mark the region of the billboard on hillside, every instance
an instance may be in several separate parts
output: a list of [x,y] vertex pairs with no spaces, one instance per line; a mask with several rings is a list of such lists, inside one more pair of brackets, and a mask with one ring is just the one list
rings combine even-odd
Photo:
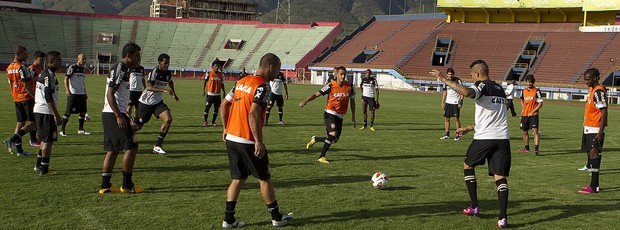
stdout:
[[582,0],[438,0],[437,5],[438,7],[453,8],[577,8],[582,7]]
[[615,11],[620,10],[620,0],[584,0],[583,5],[583,10],[586,11]]

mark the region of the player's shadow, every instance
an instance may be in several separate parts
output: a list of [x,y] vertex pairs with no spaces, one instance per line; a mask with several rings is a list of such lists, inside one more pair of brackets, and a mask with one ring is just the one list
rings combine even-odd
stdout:
[[[510,227],[525,227],[530,225],[534,225],[546,222],[555,221],[560,221],[564,219],[569,218],[580,215],[587,215],[599,213],[604,212],[608,212],[617,211],[620,206],[620,200],[612,200],[616,203],[599,204],[601,205],[576,204],[570,205],[572,204],[551,205],[527,209],[522,209],[518,211],[510,214],[512,215],[523,214],[527,214],[534,217],[528,218],[529,222],[525,223],[511,224]],[[531,215],[541,211],[547,213],[558,213],[558,214],[544,218],[536,218],[537,215]]]
[[[369,179],[367,175],[359,176],[338,176],[315,178],[291,179],[282,180],[274,179],[273,182],[275,188],[296,188],[321,185],[322,186],[328,185],[331,186],[337,184],[359,183],[361,182],[368,183]],[[216,184],[188,186],[179,186],[156,188],[158,187],[149,188],[149,192],[162,192],[160,193],[168,192],[172,193],[191,192],[216,191],[224,191],[230,185],[227,183],[225,184]],[[250,179],[243,185],[243,189],[259,189],[260,187],[256,179]],[[179,169],[179,165],[174,167],[159,167],[159,170],[178,170],[182,171],[185,169]],[[195,169],[207,170],[208,166],[203,167],[189,166]],[[228,164],[223,168],[228,169]]]
[[227,170],[229,168],[228,164],[220,164],[218,165],[186,165],[164,166],[152,166],[141,168],[135,168],[134,171],[141,172],[180,172],[184,171],[201,172],[207,172]]
[[571,149],[567,150],[553,150],[549,152],[547,152],[543,151],[539,156],[543,157],[548,156],[568,155],[582,153],[586,154],[584,152],[578,149]]
[[359,154],[342,154],[339,156],[347,156],[352,157],[354,158],[350,160],[373,160],[371,161],[380,160],[396,160],[413,159],[428,158],[432,159],[437,158],[463,158],[464,155],[460,154],[461,155],[406,155],[384,156],[363,155]]
[[[329,213],[324,213],[323,215],[309,216],[292,223],[292,226],[301,226],[309,224],[342,223],[349,221],[355,220],[377,218],[402,217],[431,217],[453,215],[462,215],[461,210],[467,205],[467,201],[449,201],[451,202],[417,203],[405,206],[374,209],[367,209],[344,211]],[[518,200],[510,200],[510,207],[525,205],[529,203],[536,203],[548,201],[550,199],[536,198],[538,199]],[[497,210],[497,200],[479,200],[479,205],[487,210]],[[478,217],[486,219],[491,218],[496,218],[496,214],[482,214]]]

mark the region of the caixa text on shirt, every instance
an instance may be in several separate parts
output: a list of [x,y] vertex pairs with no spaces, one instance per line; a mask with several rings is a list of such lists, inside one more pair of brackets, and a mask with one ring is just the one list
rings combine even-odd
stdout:
[[242,84],[238,84],[236,87],[236,90],[242,91],[249,94],[252,90],[253,88],[249,86],[246,86]]
[[495,104],[505,104],[507,103],[507,99],[499,97],[495,97],[491,99],[491,102]]
[[335,93],[334,92],[333,97],[337,98],[342,97],[349,97],[349,93]]

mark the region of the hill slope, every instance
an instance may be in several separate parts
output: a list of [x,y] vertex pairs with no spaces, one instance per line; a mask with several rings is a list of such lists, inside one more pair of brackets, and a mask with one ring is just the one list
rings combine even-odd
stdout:
[[[408,0],[402,1],[380,0],[291,0],[291,23],[308,23],[316,21],[335,21],[342,22],[345,28],[345,34],[348,34],[367,21],[374,15],[413,13],[427,13],[438,12],[434,6],[434,0]],[[44,7],[51,10],[85,12],[92,13],[91,4],[94,4],[96,13],[129,15],[148,16],[151,0],[43,0]],[[262,13],[261,21],[267,23],[276,23],[276,9],[278,0],[253,0],[258,4],[257,11]],[[281,17],[286,21],[289,17]]]

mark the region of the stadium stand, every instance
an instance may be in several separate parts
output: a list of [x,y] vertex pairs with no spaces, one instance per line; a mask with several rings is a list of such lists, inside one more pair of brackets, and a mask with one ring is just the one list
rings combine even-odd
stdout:
[[[606,70],[610,68],[609,58],[620,57],[617,47],[620,41],[614,33],[585,33],[579,31],[580,23],[571,22],[559,23],[445,23],[445,19],[421,18],[417,15],[401,16],[385,16],[376,16],[316,60],[312,65],[322,71],[341,65],[358,69],[373,68],[382,71],[393,70],[402,77],[414,79],[429,79],[428,72],[432,69],[453,68],[462,79],[469,82],[469,65],[473,60],[482,59],[489,63],[491,76],[495,79],[505,80],[515,61],[523,51],[524,45],[533,37],[544,40],[542,47],[530,66],[526,66],[526,74],[534,74],[539,82],[570,84],[576,83],[581,75],[588,67],[593,66]],[[439,63],[432,61],[438,37],[447,38],[452,43],[447,46],[447,59]],[[363,57],[352,62],[358,55],[366,55],[366,59]],[[372,50],[379,51],[372,57]]]
[[[210,20],[202,19],[175,19],[64,12],[30,9],[22,9],[18,11],[0,11],[0,64],[5,65],[11,62],[13,48],[17,45],[22,45],[31,50],[59,50],[67,62],[73,62],[78,52],[85,53],[91,63],[97,53],[112,53],[112,62],[118,61],[124,44],[130,41],[134,41],[142,46],[142,65],[148,68],[157,65],[157,55],[165,52],[172,56],[171,68],[202,72],[210,67],[211,62],[217,58],[229,60],[226,68],[234,72],[245,66],[248,70],[256,69],[261,52],[273,52],[280,55],[284,66],[292,68],[307,68],[308,63],[322,53],[343,30],[340,23],[284,24],[263,24],[257,21]],[[113,42],[109,43],[98,41],[99,33],[113,33]],[[241,46],[230,49],[226,45],[230,39],[242,40]]]

